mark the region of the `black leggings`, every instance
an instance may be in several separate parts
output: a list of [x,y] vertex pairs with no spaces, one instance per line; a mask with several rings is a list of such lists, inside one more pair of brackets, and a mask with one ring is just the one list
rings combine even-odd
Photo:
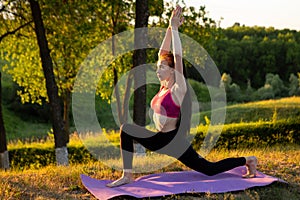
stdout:
[[132,169],[132,164],[134,148],[133,145],[134,141],[139,143],[149,150],[168,155],[173,157],[177,159],[190,168],[194,170],[205,174],[211,176],[246,164],[246,160],[244,157],[234,158],[229,158],[216,162],[210,162],[202,157],[193,149],[191,145],[185,137],[181,135],[177,135],[178,130],[174,130],[169,132],[153,132],[148,130],[143,127],[138,126],[130,124],[125,124],[121,126],[120,134],[121,140],[121,149],[123,161],[123,165],[124,169]]

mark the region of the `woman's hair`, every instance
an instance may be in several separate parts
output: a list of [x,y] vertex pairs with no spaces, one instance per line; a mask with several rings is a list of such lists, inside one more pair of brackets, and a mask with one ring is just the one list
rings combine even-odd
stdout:
[[[186,80],[187,91],[186,92],[183,101],[181,105],[180,115],[176,125],[179,130],[179,132],[183,133],[183,135],[185,135],[189,134],[190,131],[191,121],[192,110],[191,105],[192,105],[190,92],[189,85],[187,81],[187,74],[185,66],[183,61],[183,74]],[[168,63],[169,67],[174,68],[175,68],[174,57],[175,56],[171,53],[167,53],[167,54],[160,55],[159,59],[162,60],[166,60]]]
[[174,57],[175,56],[171,53],[166,53],[168,54],[163,54],[159,56],[159,60],[166,60],[168,62],[168,66],[172,68],[175,68]]

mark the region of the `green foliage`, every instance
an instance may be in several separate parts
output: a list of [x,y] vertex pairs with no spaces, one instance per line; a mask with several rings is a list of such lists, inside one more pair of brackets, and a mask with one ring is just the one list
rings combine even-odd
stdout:
[[290,74],[289,82],[290,82],[288,90],[289,90],[289,95],[292,96],[300,96],[300,73],[298,73],[298,79],[296,75],[292,74]]
[[9,140],[28,139],[39,138],[43,138],[47,136],[47,132],[50,130],[51,126],[49,123],[43,123],[39,121],[34,121],[34,117],[29,115],[28,115],[26,119],[20,117],[10,110],[5,107],[7,106],[3,106],[2,108],[5,127],[6,132],[8,141]]
[[[217,148],[235,149],[236,148],[249,148],[266,147],[276,145],[295,144],[300,145],[300,125],[298,121],[294,120],[286,121],[282,120],[280,121],[276,121],[276,123],[268,122],[246,123],[233,124],[224,126],[221,134],[217,142],[216,147]],[[193,144],[196,149],[200,149],[203,140],[206,135],[212,133],[207,133],[207,127],[200,126],[196,135],[194,139]]]
[[261,99],[259,100],[267,99],[271,99],[275,98],[274,92],[273,91],[271,85],[267,84],[257,90],[255,94],[254,95],[254,99]]
[[222,30],[222,36],[215,41],[216,51],[211,52],[211,55],[214,59],[222,74],[223,73],[229,73],[234,81],[242,88],[246,87],[247,80],[251,80],[254,88],[258,88],[264,85],[264,78],[268,73],[279,74],[285,84],[287,84],[290,74],[299,72],[300,62],[299,56],[300,48],[299,42],[300,38],[300,33],[296,31],[287,29],[281,30],[277,30],[273,28],[258,27],[256,26],[252,27],[240,26],[237,24],[233,26]]
[[[297,97],[264,101],[242,104],[238,104],[227,107],[227,115],[225,124],[220,138],[217,143],[217,148],[223,148],[230,149],[250,147],[256,148],[261,147],[272,146],[280,144],[299,144],[300,139],[299,126],[300,113],[299,104],[300,98]],[[39,168],[46,165],[53,164],[55,158],[54,154],[53,141],[48,141],[31,142],[9,142],[9,150],[14,168]],[[70,145],[68,145],[70,162],[74,164],[88,162],[94,159],[80,141],[72,136]],[[204,124],[200,124],[195,132],[195,137],[193,141],[194,148],[200,148],[203,142],[204,137],[207,133],[209,125],[212,126],[212,133],[215,127],[219,131],[218,125],[212,124],[210,117],[210,112],[201,112],[201,119]],[[89,150],[93,149],[93,145],[98,151],[100,147],[102,153],[107,152],[108,159],[117,154],[118,148],[112,149],[106,142],[100,143],[93,139],[91,139]],[[117,146],[119,145],[119,132],[108,130],[104,132],[111,143]],[[109,111],[104,109],[102,112],[106,119],[99,122],[111,121],[106,118],[113,118],[104,113]],[[97,107],[103,104],[108,102],[102,100],[98,102]]]
[[55,151],[51,149],[45,149],[27,148],[23,149],[19,148],[21,149],[10,150],[9,152],[10,162],[11,167],[14,168],[22,170],[22,169],[31,168],[36,169],[55,163]]
[[152,1],[148,1],[148,5],[150,14],[150,16],[161,16],[164,10],[164,1],[162,0],[150,0]]
[[113,114],[115,114],[117,113],[113,113],[113,111],[110,104],[105,100],[101,98],[98,96],[96,96],[95,99],[95,106],[96,114],[98,118],[98,120],[102,128],[109,129],[117,129],[118,127],[116,123],[114,122],[114,118]]
[[290,75],[289,84],[285,84],[279,76],[278,74],[267,73],[265,78],[265,82],[264,86],[259,88],[256,90],[252,87],[249,78],[248,80],[246,89],[242,89],[240,86],[233,82],[230,74],[223,73],[220,83],[221,86],[224,86],[226,93],[228,102],[248,102],[261,100],[274,99],[291,96],[299,96],[299,83],[299,79],[293,74]]
[[[51,165],[55,165],[56,161],[55,160],[55,151],[53,147],[45,148],[23,147],[25,148],[21,148],[11,149],[9,151],[10,164],[12,169],[24,170],[25,169],[39,169],[46,166]],[[68,147],[69,159],[70,164],[72,164],[87,163],[92,161],[96,161],[86,148],[82,147],[74,147],[70,146],[72,147]]]
[[[299,128],[300,110],[300,97],[292,97],[290,98],[286,98],[275,100],[270,100],[227,106],[226,111],[226,117],[225,124],[223,128],[221,136],[218,141],[217,146],[221,148],[228,148],[228,149],[244,147],[255,147],[289,143],[294,144],[299,144],[300,138]],[[207,119],[211,114],[210,112],[201,112],[200,119],[203,123],[200,124],[197,130],[193,143],[198,149],[202,144],[202,142],[208,130]],[[212,123],[212,134],[214,130],[214,126],[218,130],[218,125]],[[218,113],[218,110],[213,111]]]
[[221,82],[220,85],[224,86],[226,92],[227,100],[227,101],[232,102],[237,102],[241,101],[241,92],[240,88],[237,84],[233,83],[232,84],[232,79],[230,75],[225,73],[223,73],[223,74],[220,81]]
[[191,37],[205,48],[210,54],[214,52],[216,50],[215,47],[215,42],[221,35],[220,29],[218,27],[218,23],[213,19],[208,16],[208,12],[205,7],[206,6],[201,6],[198,8],[190,7],[186,9],[185,19],[185,23],[183,24],[182,31],[184,33]]
[[42,104],[42,99],[47,99],[47,95],[45,85],[44,75],[43,74],[42,69],[39,63],[39,54],[37,45],[33,39],[27,38],[20,39],[16,37],[13,37],[8,41],[16,44],[20,42],[20,45],[11,45],[7,42],[5,50],[9,53],[6,54],[5,59],[10,62],[3,68],[7,73],[12,75],[13,81],[17,83],[20,87],[17,93],[20,96],[23,103],[27,102],[34,103]]
[[196,95],[199,102],[209,102],[211,100],[210,98],[209,89],[208,91],[208,86],[204,84],[201,82],[196,81],[192,79],[189,79],[188,81],[194,91],[194,92]]
[[[2,103],[4,104],[8,104],[14,102],[17,96],[17,87],[15,83],[12,80],[11,76],[6,73],[2,72],[2,69],[1,72],[1,79],[2,89]],[[2,64],[0,60],[0,62],[0,67]]]
[[265,85],[257,90],[254,94],[254,99],[262,100],[265,99],[273,99],[275,98],[287,96],[288,90],[283,83],[283,82],[277,74],[276,75],[269,73],[266,76],[266,80]]
[[279,95],[285,96],[286,90],[285,86],[284,86],[283,82],[280,78],[279,75],[276,74],[276,75],[269,73],[266,76],[266,83],[264,84],[269,85],[271,86],[275,96],[280,97]]
[[[300,137],[300,124],[296,121],[286,121],[282,120],[275,123],[270,122],[248,123],[244,123],[225,125],[216,146],[217,149],[255,148],[277,146],[275,145],[295,144],[299,145]],[[38,169],[46,166],[55,164],[55,151],[51,144],[40,144],[24,145],[21,143],[17,145],[10,144],[9,151],[12,169]],[[118,155],[117,148],[112,149],[109,145],[96,143],[93,143],[94,147],[89,146],[89,151],[78,141],[71,143],[68,148],[70,164],[73,164],[93,162],[97,160],[92,156],[93,148],[101,151],[102,156],[107,152],[107,158],[101,158],[104,159],[110,159],[115,156],[113,154]],[[196,134],[192,142],[195,149],[200,149],[203,143],[204,138],[207,133],[208,124],[199,126]],[[115,132],[108,134],[109,139],[111,143],[119,144],[119,134]],[[212,132],[215,130],[212,127]]]
[[[125,30],[130,27],[129,22],[133,19],[131,6],[130,2],[118,1],[108,1],[99,3],[98,1],[90,1],[83,3],[79,1],[70,3],[63,1],[58,2],[52,1],[44,1],[40,2],[43,20],[46,31],[46,35],[49,45],[59,95],[64,105],[64,117],[69,116],[70,98],[77,73],[82,62],[93,48],[100,43],[113,35]],[[33,27],[29,26],[19,30],[18,34],[10,35],[9,39],[1,42],[1,46],[0,50],[1,58],[7,61],[3,69],[13,77],[13,81],[17,83],[19,87],[17,93],[20,97],[22,103],[45,104],[48,100],[43,71],[41,65],[38,46],[36,40]],[[13,12],[22,13],[24,9],[27,16],[23,18],[18,15],[11,19],[6,22],[17,26],[23,23],[27,20],[31,20],[31,13],[27,4],[20,4],[15,7],[13,3]],[[99,86],[105,86],[101,93],[105,99],[107,93],[111,92],[111,85],[99,83]],[[129,64],[117,66],[119,76]],[[114,80],[111,75],[107,77],[106,81]],[[114,50],[111,44],[108,48],[109,52]],[[18,109],[17,111],[23,112],[27,110]],[[90,74],[94,74],[93,70]],[[66,121],[70,120],[66,117]],[[105,52],[100,52],[100,55]]]

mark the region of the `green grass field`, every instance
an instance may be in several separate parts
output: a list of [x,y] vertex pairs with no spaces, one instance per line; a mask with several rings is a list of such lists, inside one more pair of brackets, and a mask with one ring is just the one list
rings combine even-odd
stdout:
[[[15,167],[8,171],[0,171],[0,199],[95,199],[92,195],[85,190],[79,179],[79,175],[83,173],[99,179],[115,179],[121,175],[121,171],[112,169],[111,165],[117,166],[120,162],[118,156],[108,158],[101,162],[87,157],[82,163],[73,162],[67,167],[57,167],[53,163],[46,166],[43,166],[38,163],[31,163],[24,167],[19,168]],[[219,148],[214,148],[206,157],[208,160],[213,161],[228,157],[255,155],[259,160],[258,170],[262,172],[283,179],[289,184],[275,183],[269,186],[250,189],[244,191],[221,194],[189,194],[175,195],[162,198],[165,199],[279,199],[289,199],[293,200],[300,199],[300,146],[296,144],[278,144],[271,146],[259,146],[244,148],[225,149]],[[245,125],[253,126],[263,123],[273,123],[298,119],[300,114],[300,97],[292,97],[281,99],[231,105],[227,107],[226,123],[224,127],[244,126]],[[45,124],[29,123],[15,118],[6,110],[7,124],[10,120],[17,123],[14,128],[12,123],[10,124],[15,132],[13,136],[9,136],[10,139],[8,147],[10,151],[22,150],[28,154],[22,154],[20,159],[32,156],[30,153],[32,149],[39,150],[53,150],[54,143],[51,137],[46,140],[23,140],[26,138],[35,137],[37,138],[48,133],[50,127]],[[185,170],[189,170],[180,163],[162,155],[152,154],[144,158],[134,158],[136,168],[142,168],[146,166],[150,169],[152,164],[155,172]],[[110,148],[106,141],[92,141],[89,145],[100,147],[112,154],[118,155],[118,133],[113,131],[108,131],[107,135],[111,143],[115,145],[114,149]],[[85,146],[76,134],[72,134],[70,139],[69,150],[80,149],[72,158],[81,157],[78,154],[86,155],[83,150]],[[203,126],[205,126],[204,116],[210,117],[210,112],[204,112],[200,114],[203,119]],[[136,173],[136,177],[143,175],[140,173]],[[34,159],[43,159],[43,156],[41,156]],[[25,129],[27,134],[22,134]],[[23,139],[18,141],[18,136]],[[53,159],[51,156],[46,159]],[[163,162],[170,163],[167,165]],[[161,168],[157,168],[159,164]]]
[[43,123],[37,123],[25,121],[23,120],[19,117],[14,115],[14,113],[10,111],[4,106],[3,109],[4,123],[7,135],[8,140],[20,140],[27,139],[40,138],[46,138],[51,129],[51,124]]
[[[278,120],[287,120],[291,119],[300,118],[300,97],[290,97],[286,98],[272,100],[266,100],[254,102],[239,104],[230,105],[226,107],[226,117],[225,124],[240,123],[259,122],[263,121],[268,122],[272,122]],[[205,121],[204,117],[212,115],[210,111],[199,112],[200,118],[202,122],[206,122]],[[218,109],[222,111],[222,108]],[[218,113],[218,110],[214,111]]]

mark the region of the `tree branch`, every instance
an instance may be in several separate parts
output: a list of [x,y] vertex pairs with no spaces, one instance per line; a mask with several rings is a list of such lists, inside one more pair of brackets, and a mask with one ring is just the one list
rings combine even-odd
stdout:
[[5,10],[5,6],[3,4],[1,8],[0,7],[0,12],[4,11]]
[[20,26],[14,30],[13,31],[9,31],[4,34],[0,36],[0,43],[2,40],[2,38],[3,40],[6,36],[14,34],[21,29],[28,25],[32,22],[34,22],[32,20]]

